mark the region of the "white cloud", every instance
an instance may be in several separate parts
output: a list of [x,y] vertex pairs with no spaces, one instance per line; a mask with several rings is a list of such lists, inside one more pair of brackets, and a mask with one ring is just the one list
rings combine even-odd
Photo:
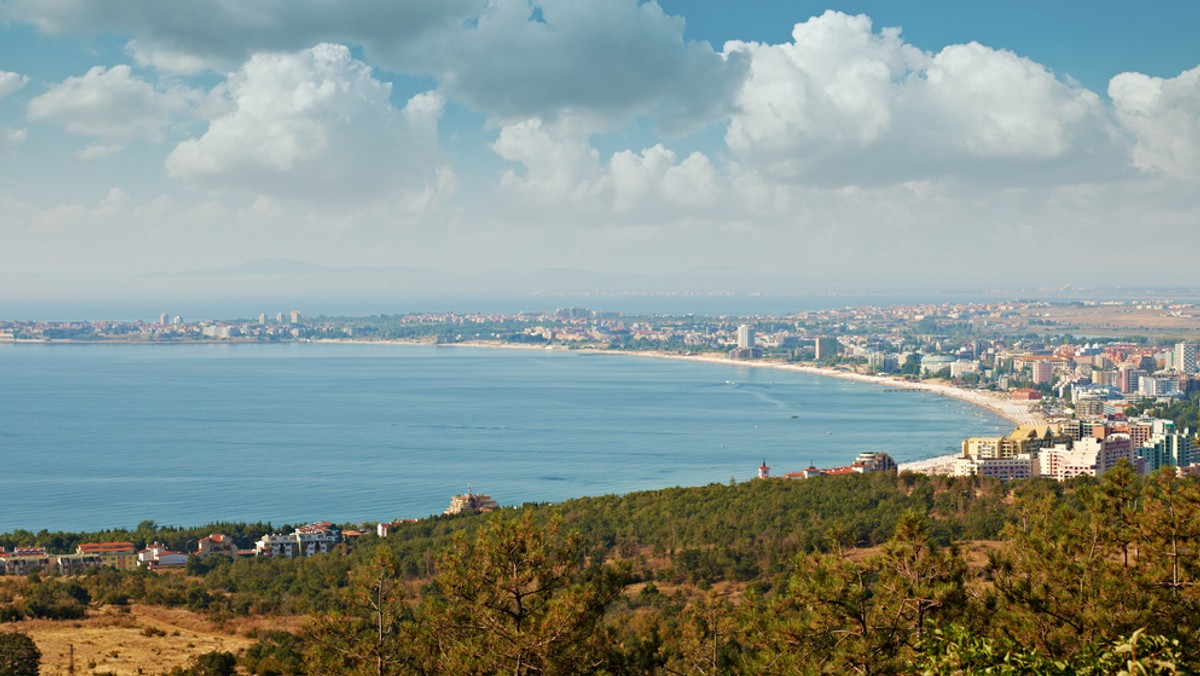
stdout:
[[437,125],[444,103],[439,94],[428,92],[413,97],[401,111],[390,105],[391,86],[374,78],[370,67],[351,57],[350,50],[341,45],[323,44],[297,53],[257,54],[215,93],[225,101],[224,111],[212,120],[203,136],[180,143],[165,161],[168,173],[198,187],[220,190],[236,190],[312,201],[343,202],[383,196],[410,186],[404,183],[431,179],[438,163]]
[[638,152],[628,150],[615,153],[607,162],[602,162],[598,152],[584,141],[560,134],[535,119],[504,127],[492,147],[502,158],[522,164],[523,171],[508,170],[502,176],[496,198],[504,211],[518,219],[541,219],[606,225],[621,224],[644,224],[663,220],[685,219],[700,214],[711,214],[710,209],[719,198],[723,187],[717,170],[702,153],[693,153],[681,161],[674,152],[659,144]]
[[13,72],[0,70],[0,100],[3,100],[26,85],[29,81],[29,77]]
[[198,3],[188,0],[129,2],[122,0],[12,0],[0,9],[10,20],[32,23],[49,33],[92,33],[106,31],[134,36],[125,47],[136,64],[170,73],[229,72],[260,52],[292,52],[324,41],[361,46],[368,61],[393,71],[439,77],[445,92],[503,125],[536,116],[548,121],[569,117],[591,129],[606,129],[637,115],[651,115],[668,133],[682,133],[724,116],[746,70],[743,55],[718,55],[707,42],[685,42],[683,18],[665,15],[657,3],[632,0],[363,0],[349,4],[332,0],[273,0]]
[[94,67],[81,77],[71,77],[53,86],[45,93],[31,100],[28,107],[28,118],[35,121],[53,121],[64,125],[69,132],[99,139],[101,143],[90,146],[77,156],[88,159],[118,152],[135,139],[161,140],[164,130],[187,105],[190,92],[183,90],[160,91],[144,80],[134,75],[128,65],[118,65],[111,68]]
[[[751,73],[738,98],[738,111],[732,117],[725,141],[742,161],[783,179],[843,184],[901,181],[933,177],[995,174],[1017,180],[1036,164],[1074,164],[1076,170],[1093,171],[1092,156],[1121,153],[1097,95],[1072,83],[1060,81],[1045,67],[1011,53],[976,44],[950,45],[933,56],[904,43],[897,28],[874,32],[869,17],[829,12],[794,26],[792,42],[781,45],[729,42],[724,51],[751,57]],[[1064,171],[1056,180],[1077,181],[1080,177]]]
[[1184,72],[1173,78],[1160,78],[1132,72],[1119,74],[1110,81],[1109,90],[1119,121],[1134,136],[1133,160],[1138,167],[1147,170],[1159,170],[1180,176],[1194,178],[1200,177],[1200,66]]

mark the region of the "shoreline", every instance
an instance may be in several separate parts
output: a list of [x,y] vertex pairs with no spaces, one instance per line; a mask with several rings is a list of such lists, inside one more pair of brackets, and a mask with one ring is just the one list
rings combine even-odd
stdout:
[[[948,384],[922,381],[910,381],[883,375],[869,375],[831,368],[789,363],[771,360],[735,360],[719,354],[687,355],[653,351],[608,350],[592,348],[581,349],[512,344],[486,341],[471,341],[441,344],[412,340],[378,340],[327,339],[313,342],[340,344],[373,344],[418,345],[433,347],[473,347],[495,349],[544,350],[590,354],[607,354],[770,369],[841,379],[882,386],[896,390],[924,392],[958,400],[988,411],[1016,426],[1048,424],[1045,418],[1033,411],[1029,403],[1014,401],[991,392],[959,388]],[[958,453],[899,463],[899,471],[935,472],[959,457]]]

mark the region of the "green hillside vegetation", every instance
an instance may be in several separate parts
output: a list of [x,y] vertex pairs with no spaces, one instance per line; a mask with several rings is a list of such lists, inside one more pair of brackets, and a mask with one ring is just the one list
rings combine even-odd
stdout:
[[186,576],[102,569],[70,579],[40,576],[6,581],[0,591],[2,617],[68,617],[90,604],[139,602],[192,608],[217,618],[261,614],[304,614],[311,618],[303,633],[267,632],[238,660],[241,670],[262,674],[341,673],[967,673],[990,669],[992,673],[1192,673],[1200,657],[1200,603],[1194,582],[1200,571],[1200,483],[1165,473],[1142,479],[1123,466],[1098,480],[1012,482],[886,474],[761,481],[600,497],[427,520],[397,527],[385,541],[368,535],[343,551],[307,559],[214,559],[189,564]]

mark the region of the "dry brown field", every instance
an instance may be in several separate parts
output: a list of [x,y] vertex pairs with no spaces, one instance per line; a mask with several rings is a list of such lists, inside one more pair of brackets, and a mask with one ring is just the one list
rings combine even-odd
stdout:
[[107,606],[89,611],[88,616],[81,620],[35,620],[0,626],[2,630],[18,630],[30,635],[42,652],[42,675],[51,676],[69,673],[72,645],[74,650],[75,674],[109,673],[120,674],[159,674],[186,665],[193,656],[216,650],[238,654],[256,642],[247,635],[255,629],[283,629],[295,631],[303,624],[304,618],[245,618],[219,623],[187,610],[133,604],[127,609]]
[[[1023,312],[1019,323],[1031,331],[1039,332],[1050,329],[1056,332],[1089,334],[1096,333],[1115,335],[1161,335],[1180,336],[1200,334],[1200,309],[1192,308],[1173,310],[1165,306],[1161,308],[1138,308],[1132,305],[1075,306],[1067,305],[1057,305],[1052,307],[1031,309]],[[1050,323],[1035,325],[1034,321]]]

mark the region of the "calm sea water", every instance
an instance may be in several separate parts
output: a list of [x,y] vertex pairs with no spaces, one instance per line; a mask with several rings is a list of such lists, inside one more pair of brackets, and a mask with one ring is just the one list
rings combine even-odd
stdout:
[[1005,421],[953,400],[916,392],[886,392],[878,386],[773,370],[603,354],[392,345],[6,345],[0,352],[0,533],[18,528],[80,530],[133,526],[144,518],[167,524],[196,525],[218,520],[268,520],[277,524],[323,519],[340,522],[426,516],[444,509],[451,495],[472,487],[508,504],[751,478],[764,457],[776,472],[849,463],[860,450],[887,450],[900,462],[954,452],[965,436],[1007,429]]

